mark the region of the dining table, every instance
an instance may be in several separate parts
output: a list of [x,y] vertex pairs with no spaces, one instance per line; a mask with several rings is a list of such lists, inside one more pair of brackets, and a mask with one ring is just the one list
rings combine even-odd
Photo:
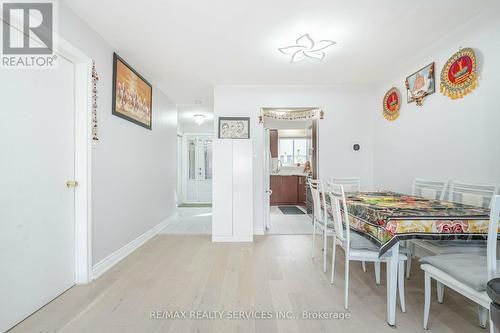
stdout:
[[488,209],[461,204],[437,200],[432,200],[421,197],[386,191],[378,191],[376,192],[358,192],[346,193],[346,202],[351,230],[371,240],[379,249],[379,256],[385,255],[389,257],[387,261],[387,321],[390,326],[396,326],[396,304],[398,259],[401,241],[416,239],[431,240],[486,240],[488,235],[489,215]]

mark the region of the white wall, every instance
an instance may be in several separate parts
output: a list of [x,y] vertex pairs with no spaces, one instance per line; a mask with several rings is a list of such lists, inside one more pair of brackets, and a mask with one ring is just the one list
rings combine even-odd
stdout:
[[[175,213],[176,169],[176,139],[177,111],[175,105],[158,89],[154,87],[153,106],[153,131],[148,130],[111,114],[112,78],[112,58],[114,49],[64,4],[59,1],[59,34],[96,61],[96,67],[100,77],[98,88],[98,116],[100,141],[93,153],[92,215],[93,259],[94,265],[112,253]],[[141,65],[128,58],[126,50],[116,51],[148,79],[148,73],[141,72]]]
[[208,120],[203,123],[204,124],[198,125],[193,121],[179,120],[178,123],[178,132],[181,134],[189,133],[190,134],[196,133],[205,134],[213,134],[214,132],[214,123],[212,120]]
[[[372,118],[370,107],[371,97],[369,87],[359,86],[215,86],[214,91],[214,102],[215,124],[219,116],[250,116],[250,134],[253,141],[253,159],[254,181],[253,191],[254,211],[254,230],[257,234],[263,231],[264,208],[263,203],[264,189],[263,176],[264,133],[262,124],[257,123],[261,107],[321,107],[325,112],[325,119],[319,122],[319,173],[322,178],[349,176],[360,176],[362,180],[362,186],[369,189],[372,185]],[[360,152],[354,153],[351,148],[356,141],[363,146]],[[214,215],[214,224],[218,217]],[[214,177],[214,182],[219,181]]]
[[[470,22],[460,29],[400,66],[396,70],[387,69],[392,78],[385,80],[376,88],[371,110],[376,115],[374,123],[375,142],[374,147],[374,178],[376,187],[406,192],[411,191],[411,182],[414,177],[422,177],[440,179],[453,179],[474,182],[492,182],[500,185],[500,83],[500,16],[498,8]],[[460,47],[473,47],[478,58],[480,77],[477,89],[462,99],[453,100],[439,93],[439,75],[445,62]],[[436,71],[437,89],[436,93],[426,98],[422,107],[406,103],[404,81],[406,76],[433,61],[436,63]],[[388,122],[383,118],[381,107],[384,93],[395,84],[404,98],[399,119],[393,122]],[[408,38],[402,34],[400,38]]]

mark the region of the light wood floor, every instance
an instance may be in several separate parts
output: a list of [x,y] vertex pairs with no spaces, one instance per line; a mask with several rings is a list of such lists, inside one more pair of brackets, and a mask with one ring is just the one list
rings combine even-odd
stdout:
[[178,213],[178,218],[168,224],[160,233],[167,234],[188,235],[211,234],[212,220],[212,207],[180,207],[177,209]]
[[[234,244],[212,243],[208,235],[159,235],[125,259],[92,284],[74,287],[14,328],[12,332],[173,332],[309,332],[424,332],[421,327],[423,306],[423,284],[421,271],[415,266],[411,280],[407,282],[407,313],[397,312],[397,328],[390,328],[386,323],[386,300],[385,279],[379,287],[375,285],[372,265],[367,273],[362,272],[360,265],[352,264],[350,284],[350,319],[344,320],[150,320],[150,312],[157,310],[174,311],[218,310],[235,311],[260,310],[291,311],[300,317],[303,311],[343,311],[343,253],[339,250],[338,272],[336,285],[330,285],[329,276],[321,271],[321,250],[317,248],[315,261],[310,258],[310,236],[295,235],[257,237],[253,244]],[[476,306],[454,292],[446,290],[444,304],[438,304],[433,296],[429,332],[486,332],[477,326]]]

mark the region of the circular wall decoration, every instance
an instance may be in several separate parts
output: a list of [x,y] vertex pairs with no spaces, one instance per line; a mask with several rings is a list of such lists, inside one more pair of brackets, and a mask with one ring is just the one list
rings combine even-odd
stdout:
[[400,95],[398,90],[394,87],[389,90],[385,95],[383,101],[383,114],[386,119],[390,121],[393,121],[399,117],[399,113],[401,101]]
[[464,48],[455,53],[445,64],[441,72],[441,77],[440,92],[452,99],[457,99],[463,97],[474,90],[477,85],[477,65],[474,51],[470,48]]

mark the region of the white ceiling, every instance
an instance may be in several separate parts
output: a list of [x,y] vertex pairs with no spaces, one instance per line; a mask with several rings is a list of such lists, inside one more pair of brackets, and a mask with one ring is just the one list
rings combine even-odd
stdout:
[[[407,60],[424,48],[442,38],[465,21],[485,10],[498,0],[329,0],[166,0],[64,0],[68,5],[111,44],[119,54],[133,64],[139,64],[144,75],[153,82],[179,106],[182,112],[212,112],[214,84],[315,84],[370,83],[381,77],[390,65]],[[328,48],[326,58],[321,62],[313,59],[291,64],[288,57],[278,52],[276,48],[294,45],[296,38],[306,33],[317,40],[330,39],[339,43]],[[201,100],[202,104],[195,104],[195,100]]]

